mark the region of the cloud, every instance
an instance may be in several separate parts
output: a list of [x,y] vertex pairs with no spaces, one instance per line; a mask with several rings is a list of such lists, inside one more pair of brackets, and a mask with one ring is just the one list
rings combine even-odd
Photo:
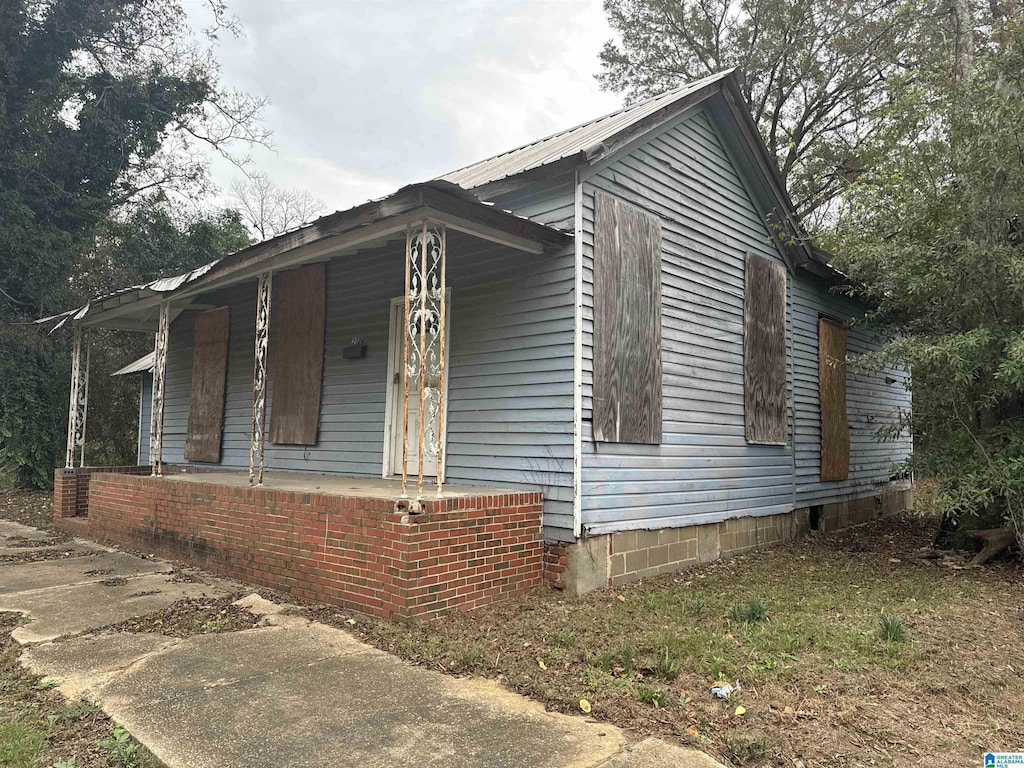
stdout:
[[[276,153],[254,151],[254,165],[282,186],[304,188],[325,200],[329,209],[348,207],[411,182],[430,178],[611,111],[620,105],[621,98],[599,91],[595,78],[599,47],[610,34],[598,0],[449,0],[424,3],[416,0],[378,0],[374,2],[249,0],[232,7],[246,29],[244,38],[223,41],[218,51],[226,85],[270,98],[272,104],[265,121],[274,132]],[[213,163],[214,179],[225,188],[236,171],[228,163]]]

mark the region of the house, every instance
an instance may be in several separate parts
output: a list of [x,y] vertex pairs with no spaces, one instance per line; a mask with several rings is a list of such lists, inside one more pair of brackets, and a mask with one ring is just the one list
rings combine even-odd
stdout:
[[[122,290],[54,319],[76,331],[67,467],[56,471],[55,513],[65,526],[78,526],[94,537],[186,559],[225,574],[386,616],[427,615],[489,603],[546,582],[578,591],[625,582],[787,540],[810,528],[836,528],[909,506],[911,489],[894,468],[911,450],[909,435],[882,442],[876,434],[910,403],[903,370],[868,373],[846,370],[845,356],[875,349],[881,340],[872,329],[848,322],[866,309],[834,289],[846,281],[807,240],[737,88],[735,74],[725,72],[276,237],[189,273]],[[74,467],[84,433],[88,370],[79,351],[90,328],[118,328],[156,334],[148,461],[126,468]]]

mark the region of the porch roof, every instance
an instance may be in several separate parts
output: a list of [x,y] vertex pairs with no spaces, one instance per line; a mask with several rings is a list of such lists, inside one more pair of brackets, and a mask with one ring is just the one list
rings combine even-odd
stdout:
[[172,298],[179,299],[173,307],[172,318],[189,308],[198,309],[203,307],[191,302],[200,294],[250,279],[267,270],[276,270],[333,257],[394,238],[412,224],[427,218],[457,230],[525,252],[539,254],[552,247],[561,247],[572,240],[571,234],[497,208],[457,185],[442,179],[405,186],[389,196],[322,217],[310,224],[233,253],[189,272],[122,289],[92,299],[83,306],[36,321],[41,324],[52,324],[51,333],[68,322],[84,326],[144,331],[155,331],[160,303]]

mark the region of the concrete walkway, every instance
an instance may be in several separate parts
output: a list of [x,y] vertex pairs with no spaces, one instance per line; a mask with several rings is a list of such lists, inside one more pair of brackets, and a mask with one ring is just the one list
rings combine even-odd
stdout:
[[[97,701],[170,768],[278,768],[282,766],[489,768],[715,768],[720,765],[702,753],[649,738],[635,745],[620,729],[584,718],[546,712],[541,705],[488,681],[451,677],[407,664],[360,642],[346,632],[282,612],[284,608],[251,594],[240,603],[264,619],[256,629],[178,639],[155,634],[106,633],[102,627],[166,607],[182,597],[221,596],[240,590],[240,585],[202,575],[202,582],[181,581],[166,562],[108,550],[86,542],[75,542],[74,556],[25,564],[0,564],[0,611],[20,611],[31,620],[13,633],[23,647],[22,662],[54,682],[66,696]],[[40,536],[35,530],[0,520],[0,548]]]

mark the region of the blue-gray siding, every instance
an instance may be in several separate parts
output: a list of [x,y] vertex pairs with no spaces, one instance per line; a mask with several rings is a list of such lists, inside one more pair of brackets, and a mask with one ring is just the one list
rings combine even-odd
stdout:
[[[818,483],[817,343],[807,335],[810,322],[821,308],[856,314],[851,302],[844,306],[826,293],[808,291],[809,281],[789,272],[787,322],[789,445],[781,446],[751,445],[745,441],[743,403],[743,328],[744,260],[747,251],[782,260],[744,179],[719,137],[712,117],[698,111],[597,170],[583,184],[583,363],[582,521],[585,533],[699,524],[735,517],[775,514],[804,505],[869,494],[889,480],[891,462],[905,454],[906,445],[879,444],[866,426],[909,398],[903,388],[886,382],[884,376],[850,376],[850,398],[852,437],[851,480],[846,483]],[[663,229],[662,306],[663,354],[663,439],[659,446],[595,443],[591,428],[593,299],[593,190],[602,189],[661,218]],[[851,353],[866,349],[867,339],[858,331],[851,333]]]
[[[905,433],[896,441],[878,439],[878,432],[896,423],[897,411],[911,407],[906,371],[891,369],[876,373],[858,372],[855,367],[847,372],[847,408],[851,442],[849,479],[842,482],[823,482],[819,481],[820,459],[820,416],[818,394],[818,317],[826,316],[843,321],[864,316],[864,308],[846,297],[837,296],[813,276],[798,274],[794,285],[795,307],[792,329],[794,344],[794,394],[796,406],[796,505],[802,507],[877,494],[892,475],[894,465],[908,457],[911,447],[910,436]],[[855,323],[848,332],[848,354],[857,355],[878,349],[881,343],[876,332]]]
[[152,387],[153,377],[151,372],[144,372],[139,375],[141,380],[140,389],[140,418],[137,463],[141,465],[149,464],[150,439],[152,406]]
[[[457,233],[449,233],[448,283],[452,290],[447,472],[448,482],[538,488],[545,490],[545,524],[548,535],[565,537],[558,530],[572,529],[572,439],[573,257],[571,248],[560,254],[532,256]],[[266,468],[380,477],[382,470],[386,400],[390,301],[404,290],[403,243],[333,259],[328,266],[325,359],[319,438],[316,446],[267,446]],[[222,465],[248,467],[254,325],[255,281],[205,297],[202,302],[231,306],[229,353]],[[172,324],[168,366],[164,457],[169,462],[182,462],[191,382],[193,317],[187,313]],[[369,349],[365,359],[344,361],[340,351],[355,337],[363,338]],[[269,402],[273,408],[273,359],[271,355]]]
[[[773,514],[791,509],[794,491],[792,447],[750,445],[745,442],[743,408],[743,338],[744,260],[749,249],[775,261],[781,258],[707,117],[701,112],[656,136],[590,177],[583,186],[583,390],[582,513],[584,531],[592,534],[632,528],[659,528],[707,522],[736,516]],[[663,224],[662,308],[663,390],[663,438],[659,446],[594,443],[591,426],[593,299],[593,197],[597,187],[657,216]]]

